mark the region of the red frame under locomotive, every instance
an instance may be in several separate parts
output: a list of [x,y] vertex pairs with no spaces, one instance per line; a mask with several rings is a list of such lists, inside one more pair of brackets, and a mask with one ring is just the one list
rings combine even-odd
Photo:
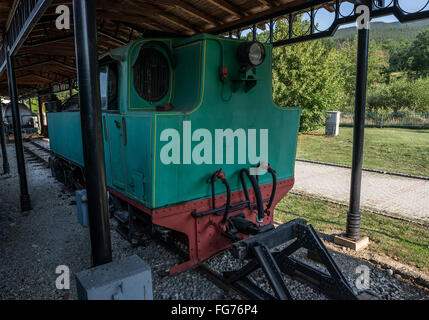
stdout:
[[[273,224],[273,209],[277,204],[292,188],[294,184],[294,178],[276,182],[274,170],[269,170],[273,176],[273,183],[255,187],[262,197],[264,216],[262,221],[258,221],[258,203],[254,187],[219,195],[204,199],[197,200],[157,209],[151,209],[111,188],[107,188],[111,194],[133,206],[151,217],[151,222],[155,225],[179,232],[187,236],[189,260],[170,269],[170,274],[176,274],[193,268],[222,251],[230,247],[234,241],[226,236],[227,228],[230,227],[230,222],[226,223],[225,215],[223,211],[229,202],[229,216],[232,217],[238,214],[244,214],[244,219],[256,225],[269,226]],[[217,178],[225,182],[223,173],[219,170],[212,177],[212,181]],[[238,234],[243,239],[249,236],[245,234]],[[215,204],[223,204],[215,207]]]

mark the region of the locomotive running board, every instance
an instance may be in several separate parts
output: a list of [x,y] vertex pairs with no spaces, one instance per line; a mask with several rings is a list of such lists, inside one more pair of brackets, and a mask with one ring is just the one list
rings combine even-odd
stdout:
[[[231,285],[251,299],[273,299],[288,300],[293,298],[282,277],[282,272],[294,279],[305,283],[333,299],[346,300],[354,300],[358,299],[315,231],[312,226],[307,224],[304,219],[296,219],[278,227],[270,232],[262,233],[234,243],[232,249],[233,257],[240,259],[250,259],[250,262],[239,270],[224,272],[224,276]],[[290,256],[300,248],[311,250],[319,256],[321,262],[329,273],[321,271]],[[248,276],[259,268],[263,270],[275,296],[268,293],[253,283]],[[293,240],[295,240],[279,252],[271,253],[270,250]]]

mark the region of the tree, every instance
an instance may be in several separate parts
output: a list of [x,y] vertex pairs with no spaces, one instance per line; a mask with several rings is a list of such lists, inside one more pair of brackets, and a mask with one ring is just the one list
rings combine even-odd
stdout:
[[[302,43],[276,48],[273,50],[273,91],[274,100],[281,106],[298,106],[303,107],[300,126],[300,131],[308,131],[316,129],[324,122],[326,115],[326,111],[330,109],[334,110],[340,105],[343,97],[343,90],[344,82],[339,69],[335,66],[339,56],[335,49],[327,49],[321,41],[310,41]],[[287,38],[288,32],[288,24],[284,20],[280,20],[275,30],[274,38],[278,39]],[[294,34],[302,33],[308,29],[308,21],[303,21],[299,15],[294,23]]]
[[[367,89],[370,90],[376,88],[380,83],[385,83],[388,74],[389,62],[389,54],[385,51],[382,48],[379,44],[373,41],[370,41],[368,57]],[[347,95],[354,98],[355,94],[356,78],[357,42],[356,36],[353,42],[346,42],[341,44],[340,51],[344,56],[338,61],[338,65],[341,69],[345,80],[345,90]]]
[[409,64],[410,70],[414,71],[418,76],[429,76],[429,30],[418,33],[416,38],[413,42],[410,49],[410,55]]
[[404,40],[396,41],[389,40],[382,44],[383,45],[383,49],[389,52],[389,72],[402,72],[408,70],[409,62],[409,57],[411,44],[408,40]]
[[415,80],[416,81],[412,84],[413,92],[413,98],[414,104],[413,111],[418,112],[429,112],[429,77],[425,77],[427,78],[422,78]]
[[412,109],[414,104],[413,93],[413,87],[412,82],[408,81],[405,77],[394,80],[387,84],[383,84],[374,90],[369,92],[367,102],[369,110],[374,111],[391,110],[394,112],[398,112],[402,109]]

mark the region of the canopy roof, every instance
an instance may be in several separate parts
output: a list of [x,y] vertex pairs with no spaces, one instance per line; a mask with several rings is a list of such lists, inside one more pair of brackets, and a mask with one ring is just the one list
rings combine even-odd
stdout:
[[[223,33],[238,26],[250,23],[254,20],[258,20],[268,15],[278,15],[277,12],[305,4],[311,4],[316,1],[302,0],[96,0],[99,54],[123,45],[140,37],[161,36],[188,36],[200,33],[210,33],[214,34]],[[15,56],[16,60],[16,75],[19,94],[40,90],[56,83],[66,82],[76,77],[73,29],[73,20],[70,30],[58,30],[54,24],[59,14],[54,13],[57,5],[68,5],[72,17],[72,1],[53,0],[33,28]],[[1,0],[0,5],[0,29],[8,30],[14,17],[19,11],[19,7],[24,0]],[[5,71],[0,78],[0,93],[7,94],[7,79]]]
[[[302,39],[286,39],[275,44],[279,45],[332,35],[341,23],[349,23],[356,19],[352,9],[351,16],[341,16],[337,3],[355,3],[357,0],[96,0],[96,16],[98,32],[98,48],[99,54],[124,45],[140,37],[177,36],[189,36],[201,33],[206,33],[226,35],[230,32],[236,34],[243,28],[255,26],[264,30],[271,19],[276,19],[284,16],[293,18],[294,14],[312,11],[322,7],[332,12],[335,11],[335,23],[324,33],[310,34]],[[55,9],[60,5],[66,5],[70,10],[70,15],[72,20],[72,1],[56,0],[0,0],[0,41],[5,33],[8,37],[7,41],[15,57],[16,76],[19,94],[31,94],[54,85],[66,83],[76,78],[73,20],[69,30],[58,30],[55,23],[59,15]],[[378,0],[372,0],[378,15],[395,14],[400,21],[409,21],[428,17],[429,8],[413,15],[407,15],[399,6],[399,2],[391,1],[390,8],[377,5]],[[7,81],[5,73],[5,59],[4,50],[0,48],[0,94],[7,95]]]

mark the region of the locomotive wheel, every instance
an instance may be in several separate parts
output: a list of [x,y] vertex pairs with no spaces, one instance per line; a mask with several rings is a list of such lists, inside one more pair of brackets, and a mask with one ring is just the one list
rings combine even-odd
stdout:
[[55,179],[63,184],[68,188],[76,190],[85,188],[85,180],[83,174],[83,170],[78,166],[73,165],[68,163],[62,159],[52,155],[49,159],[49,167],[51,171],[51,174]]
[[52,177],[57,178],[55,177],[54,162],[56,158],[55,156],[50,156],[49,159],[49,169],[50,167]]
[[66,180],[65,175],[65,170],[64,166],[59,158],[55,157],[51,157],[49,163],[50,163],[51,173],[53,177],[57,180],[62,183],[65,183]]

